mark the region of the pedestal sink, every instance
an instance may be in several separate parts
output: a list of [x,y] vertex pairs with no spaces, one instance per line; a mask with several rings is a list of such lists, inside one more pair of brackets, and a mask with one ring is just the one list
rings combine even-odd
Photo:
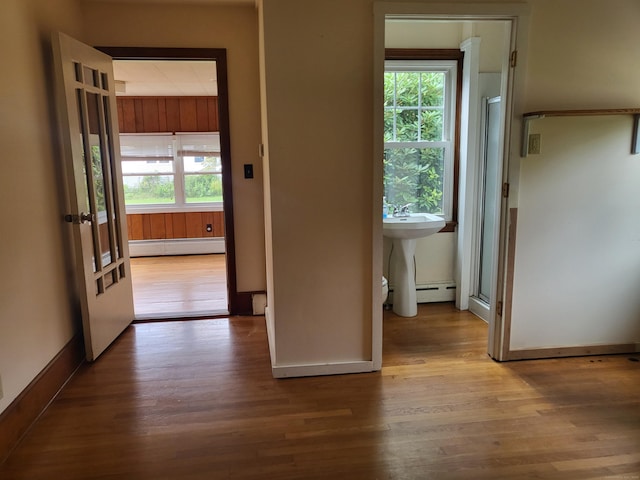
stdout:
[[393,312],[404,317],[412,317],[417,315],[417,307],[414,258],[417,238],[426,237],[441,230],[447,224],[442,218],[436,215],[425,213],[414,213],[407,216],[388,217],[383,219],[383,236],[392,239],[394,251],[393,252],[394,260],[391,265],[390,276],[394,283],[393,300]]

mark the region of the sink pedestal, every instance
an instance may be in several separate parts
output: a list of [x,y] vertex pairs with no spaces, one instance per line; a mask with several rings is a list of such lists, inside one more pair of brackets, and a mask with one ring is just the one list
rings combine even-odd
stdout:
[[383,230],[384,236],[391,239],[393,243],[393,260],[390,267],[390,278],[394,285],[393,298],[393,312],[400,316],[407,317],[417,316],[417,305],[415,275],[415,259],[416,240],[433,234],[439,231],[445,226],[446,222],[439,216],[427,213],[416,213],[398,217],[384,218],[383,223]]
[[391,263],[391,278],[394,282],[393,301],[393,305],[392,309],[395,314],[405,317],[412,317],[417,315],[417,305],[415,275],[415,259],[416,239],[399,239],[395,238],[393,240],[393,256],[395,257]]

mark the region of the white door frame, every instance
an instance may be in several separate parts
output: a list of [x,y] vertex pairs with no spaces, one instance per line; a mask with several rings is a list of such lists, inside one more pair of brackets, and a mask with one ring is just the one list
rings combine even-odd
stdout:
[[[382,219],[380,208],[383,191],[383,87],[385,36],[385,21],[387,17],[403,17],[430,20],[469,21],[495,20],[511,22],[511,34],[510,51],[518,50],[518,60],[515,66],[503,69],[505,134],[503,181],[511,184],[511,196],[502,202],[500,220],[500,245],[497,256],[496,300],[493,304],[490,316],[488,350],[489,355],[498,360],[502,360],[505,312],[497,314],[496,305],[501,302],[505,292],[506,238],[508,232],[507,213],[509,207],[517,205],[517,174],[519,170],[518,137],[524,94],[524,69],[526,57],[529,5],[520,3],[400,3],[379,1],[374,3],[374,11],[373,126],[374,144],[373,148],[372,229],[372,359],[375,370],[382,368],[382,319],[380,279],[382,275]],[[468,259],[468,278],[455,278],[458,285],[470,282],[470,259]],[[459,219],[463,221],[463,216],[459,210]],[[463,230],[465,225],[458,225]],[[465,269],[461,266],[460,273]]]

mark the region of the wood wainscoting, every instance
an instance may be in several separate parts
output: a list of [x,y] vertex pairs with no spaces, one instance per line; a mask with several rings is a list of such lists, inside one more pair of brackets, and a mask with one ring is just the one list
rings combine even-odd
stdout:
[[[220,211],[211,212],[188,212],[127,214],[128,240],[143,240],[166,239],[223,237],[225,233],[224,224],[224,212]],[[211,231],[207,231],[208,226],[211,226]]]
[[118,120],[120,133],[196,132],[219,132],[218,103],[218,97],[137,97],[117,97]]

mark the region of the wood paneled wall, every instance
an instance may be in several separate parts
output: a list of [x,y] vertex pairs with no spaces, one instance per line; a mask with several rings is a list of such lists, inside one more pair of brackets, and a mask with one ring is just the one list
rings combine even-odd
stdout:
[[[224,213],[220,211],[213,212],[186,212],[166,213],[132,214],[127,215],[128,236],[130,240],[170,239],[224,237]],[[207,232],[207,225],[212,225],[212,232]]]
[[218,112],[218,97],[117,97],[118,119],[120,133],[201,132],[210,132],[219,131]]

